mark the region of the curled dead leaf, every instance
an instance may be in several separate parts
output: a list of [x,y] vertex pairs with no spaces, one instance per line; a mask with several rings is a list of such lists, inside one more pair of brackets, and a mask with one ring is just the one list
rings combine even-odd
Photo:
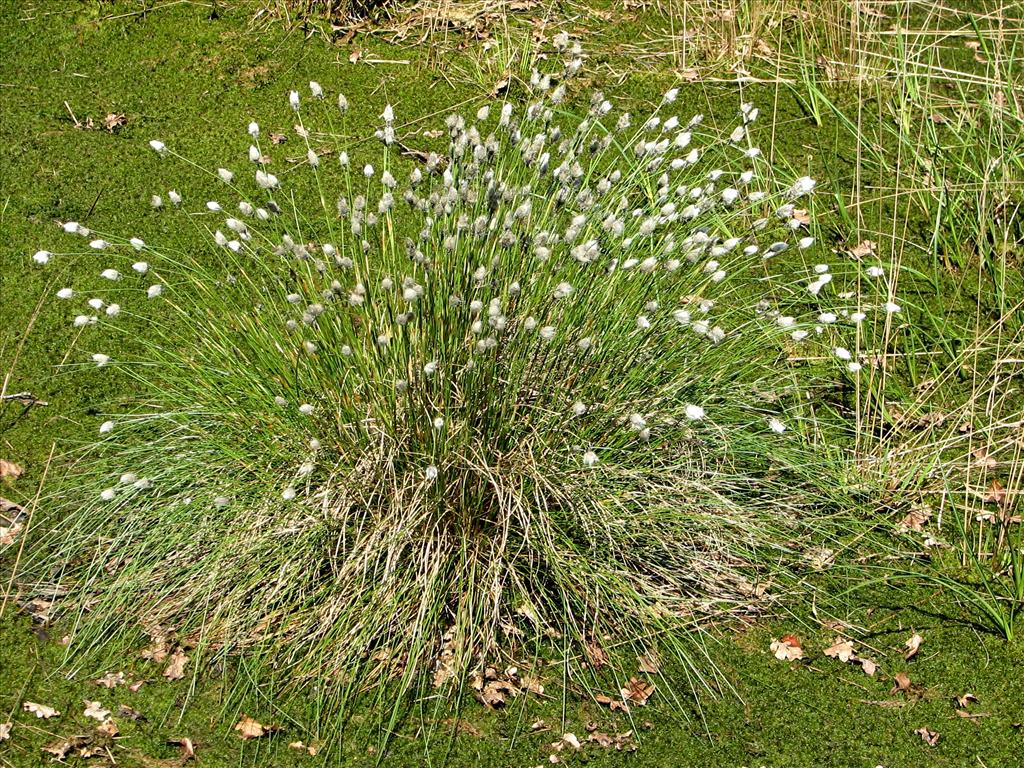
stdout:
[[889,694],[894,694],[900,692],[904,693],[910,691],[912,684],[909,676],[904,672],[898,672],[893,676],[894,685]]
[[968,692],[960,696],[953,697],[957,706],[961,708],[966,708],[972,703],[978,703],[979,699],[972,693]]
[[940,734],[926,727],[922,727],[915,730],[914,733],[920,736],[920,737],[928,746],[935,746],[938,742],[940,738]]
[[908,660],[916,655],[923,641],[923,637],[916,632],[906,641],[905,646],[904,659]]
[[9,740],[11,731],[14,723],[8,722],[5,723],[0,723],[0,741],[4,741]]
[[177,746],[180,748],[182,760],[187,761],[195,759],[195,747],[191,739],[187,738],[180,738],[176,739],[169,739],[167,743],[173,746]]

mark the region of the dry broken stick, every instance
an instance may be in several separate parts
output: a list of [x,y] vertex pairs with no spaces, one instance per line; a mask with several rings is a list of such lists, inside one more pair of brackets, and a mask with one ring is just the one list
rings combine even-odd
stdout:
[[17,393],[0,395],[0,401],[16,401],[28,406],[38,405],[39,406],[48,406],[49,403],[35,397],[28,391]]

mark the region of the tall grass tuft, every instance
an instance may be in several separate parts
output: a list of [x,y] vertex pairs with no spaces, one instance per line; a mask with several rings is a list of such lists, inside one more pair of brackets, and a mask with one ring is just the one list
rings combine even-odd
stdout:
[[[163,191],[153,198],[178,241],[161,245],[65,223],[66,249],[35,254],[39,267],[73,258],[82,241],[111,255],[101,279],[129,286],[136,297],[121,308],[72,286],[57,295],[81,306],[81,337],[130,313],[152,317],[135,359],[119,359],[116,350],[70,353],[77,360],[121,371],[133,381],[135,404],[107,417],[52,501],[59,520],[30,566],[43,578],[70,584],[83,605],[71,646],[89,654],[173,631],[207,660],[240,653],[285,688],[314,684],[342,706],[369,692],[430,690],[456,691],[486,663],[554,658],[564,679],[590,688],[595,670],[634,671],[637,654],[676,660],[696,692],[714,687],[699,629],[708,618],[747,608],[804,562],[804,552],[850,530],[842,418],[869,368],[872,334],[899,312],[886,270],[868,260],[830,264],[814,236],[812,179],[777,178],[756,147],[756,106],[742,104],[734,125],[720,130],[681,112],[676,88],[637,121],[595,92],[582,119],[572,116],[581,51],[560,34],[550,53],[558,71],[532,75],[530,104],[498,103],[447,119],[448,151],[407,158],[390,105],[381,114],[379,161],[356,168],[339,136],[349,105],[310,82],[309,95],[289,94],[307,157],[285,180],[271,172],[271,147],[254,121],[247,159],[214,171],[224,192],[216,202]],[[152,149],[186,174],[204,171],[156,139]]]

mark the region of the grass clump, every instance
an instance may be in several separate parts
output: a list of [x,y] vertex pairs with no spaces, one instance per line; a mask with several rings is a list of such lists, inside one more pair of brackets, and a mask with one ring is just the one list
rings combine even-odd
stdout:
[[[304,155],[282,161],[254,121],[234,169],[207,170],[224,184],[220,201],[193,201],[185,188],[154,194],[155,215],[168,217],[164,244],[63,223],[67,248],[34,254],[40,269],[98,250],[111,257],[98,282],[136,285],[134,302],[104,302],[101,289],[61,286],[58,297],[74,304],[81,333],[69,359],[127,376],[136,395],[98,425],[99,440],[84,451],[50,501],[57,513],[27,567],[42,581],[68,584],[80,604],[71,650],[117,654],[142,636],[175,633],[206,661],[242,652],[259,688],[312,686],[336,711],[371,690],[389,712],[394,691],[458,690],[487,664],[555,656],[565,679],[587,687],[595,670],[639,655],[679,660],[695,690],[715,688],[698,631],[703,619],[746,606],[802,562],[804,550],[849,530],[840,414],[874,361],[862,352],[899,311],[885,268],[870,263],[818,264],[809,178],[777,178],[755,146],[757,107],[743,103],[733,127],[708,129],[698,115],[681,122],[674,88],[637,126],[597,92],[584,118],[572,118],[573,76],[583,67],[579,49],[559,35],[551,53],[561,67],[553,76],[534,73],[527,108],[509,102],[448,119],[448,150],[409,160],[390,105],[383,108],[377,166],[353,160],[364,147],[342,143],[349,102],[310,82],[310,97],[290,94]],[[133,361],[88,348],[92,325],[118,326],[130,315],[150,318]],[[150,145],[166,162],[204,171],[156,139]]]

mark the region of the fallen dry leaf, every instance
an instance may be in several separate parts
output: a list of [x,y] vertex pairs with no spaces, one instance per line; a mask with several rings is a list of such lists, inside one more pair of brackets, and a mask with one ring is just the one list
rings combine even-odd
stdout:
[[115,673],[107,673],[102,677],[93,681],[96,684],[111,689],[115,688],[125,682],[125,677],[123,672],[119,672]]
[[86,748],[92,741],[91,737],[86,735],[80,735],[65,739],[60,740],[43,748],[42,751],[46,753],[54,756],[56,761],[61,761],[70,754],[73,750],[80,750],[84,753]]
[[582,748],[582,745],[576,735],[570,732],[563,734],[561,741],[566,744],[578,750]]
[[23,529],[23,525],[20,523],[15,523],[14,525],[7,527],[0,526],[0,547],[12,546]]
[[609,734],[596,730],[596,727],[588,726],[589,734],[586,742],[596,744],[600,747],[606,749],[612,748],[619,750],[630,752],[636,751],[637,746],[632,740],[633,734],[632,730],[621,733]]
[[877,243],[870,240],[864,240],[859,243],[848,250],[847,253],[855,259],[860,259],[866,256],[874,254],[877,248]]
[[804,655],[800,641],[795,635],[788,634],[770,643],[770,649],[778,660],[789,661],[802,659]]
[[908,660],[916,655],[923,641],[923,637],[916,632],[905,642],[905,648],[907,649],[904,653],[904,659]]
[[636,677],[631,677],[625,686],[620,690],[623,700],[635,703],[642,706],[646,704],[648,700],[655,690],[654,684]]
[[108,113],[103,120],[103,126],[108,132],[113,133],[118,128],[126,124],[126,118],[124,114],[114,113]]
[[495,708],[503,706],[506,702],[507,697],[516,695],[518,691],[509,681],[503,680],[492,680],[484,684],[478,695],[479,700],[488,707]]
[[354,64],[358,62],[362,55],[362,51],[359,49],[354,49],[348,58],[349,62]]
[[24,514],[24,509],[21,505],[0,496],[0,522],[4,522],[8,525],[12,525],[20,520]]
[[10,721],[5,723],[0,723],[0,741],[5,741],[9,739],[11,731],[13,725]]
[[84,703],[86,707],[83,713],[85,717],[92,718],[103,722],[109,716],[110,712],[109,710],[103,708],[102,702],[85,700]]
[[113,720],[107,719],[102,722],[101,725],[97,726],[95,730],[102,735],[111,739],[116,738],[119,734],[119,730],[116,724]]
[[877,664],[873,660],[866,658],[859,658],[858,660],[865,674],[870,676],[874,676],[877,670]]
[[4,459],[0,459],[0,479],[16,479],[23,474],[23,468],[17,463]]
[[39,623],[45,624],[49,623],[50,619],[49,611],[53,606],[53,602],[40,598],[36,598],[20,604],[21,608],[32,617],[33,620]]
[[998,463],[996,459],[989,454],[986,446],[981,446],[971,452],[974,458],[973,466],[989,469],[993,469],[997,467]]
[[660,671],[660,661],[657,654],[653,651],[639,657],[638,671],[649,674],[658,674]]
[[289,748],[301,751],[306,751],[311,756],[315,756],[318,752],[318,748],[311,745],[306,745],[301,741],[296,741],[288,744]]
[[972,722],[990,716],[990,714],[985,712],[973,713],[961,708],[955,710],[956,715],[961,718],[971,720]]
[[899,672],[895,674],[893,679],[895,684],[889,693],[892,694],[899,692],[908,692],[911,688],[911,681],[908,675],[904,672]]
[[628,714],[629,712],[629,708],[627,704],[621,700],[613,698],[603,694],[595,695],[595,701],[600,705],[609,707],[610,711],[622,711]]
[[920,736],[923,741],[930,746],[935,746],[938,742],[940,738],[940,734],[925,727],[922,727],[915,730],[914,733]]
[[23,705],[23,709],[28,712],[35,714],[39,719],[48,719],[59,716],[60,712],[48,706],[26,701]]
[[805,209],[794,209],[792,213],[793,219],[806,226],[810,224],[810,217],[809,212]]
[[130,719],[134,721],[146,719],[144,715],[136,709],[124,704],[119,704],[117,710],[118,717]]
[[170,658],[170,662],[162,674],[169,680],[176,680],[184,677],[184,668],[189,658],[179,649],[172,654]]
[[993,503],[1001,505],[1006,501],[1007,494],[1005,489],[998,479],[993,478],[987,491],[982,496],[982,501],[988,503]]
[[167,743],[173,746],[177,746],[180,748],[182,760],[185,761],[191,760],[195,758],[195,747],[191,739],[187,738],[180,738],[178,739],[170,739]]
[[954,700],[958,707],[963,708],[968,707],[970,703],[978,703],[978,698],[972,693],[969,692],[959,696],[954,697]]
[[823,652],[826,657],[835,658],[844,663],[848,662],[855,657],[853,643],[849,640],[838,637],[834,641],[833,645],[825,649]]
[[594,640],[587,640],[585,647],[586,654],[591,665],[596,669],[600,669],[607,665],[609,660],[607,652]]
[[520,679],[521,688],[538,696],[543,696],[545,688],[540,679],[530,675],[523,675]]
[[167,639],[163,634],[153,635],[153,642],[140,652],[140,658],[155,662],[159,662],[166,658],[169,652],[167,644]]
[[900,527],[918,532],[922,532],[924,525],[928,523],[931,518],[932,514],[931,508],[926,505],[914,505],[904,518],[900,522]]
[[264,725],[245,714],[243,714],[240,720],[233,729],[239,732],[240,738],[247,740],[255,739],[272,734],[281,729],[277,726],[269,725]]
[[147,681],[143,679],[135,682],[128,686],[129,690],[133,692],[133,693],[137,693],[146,682]]

